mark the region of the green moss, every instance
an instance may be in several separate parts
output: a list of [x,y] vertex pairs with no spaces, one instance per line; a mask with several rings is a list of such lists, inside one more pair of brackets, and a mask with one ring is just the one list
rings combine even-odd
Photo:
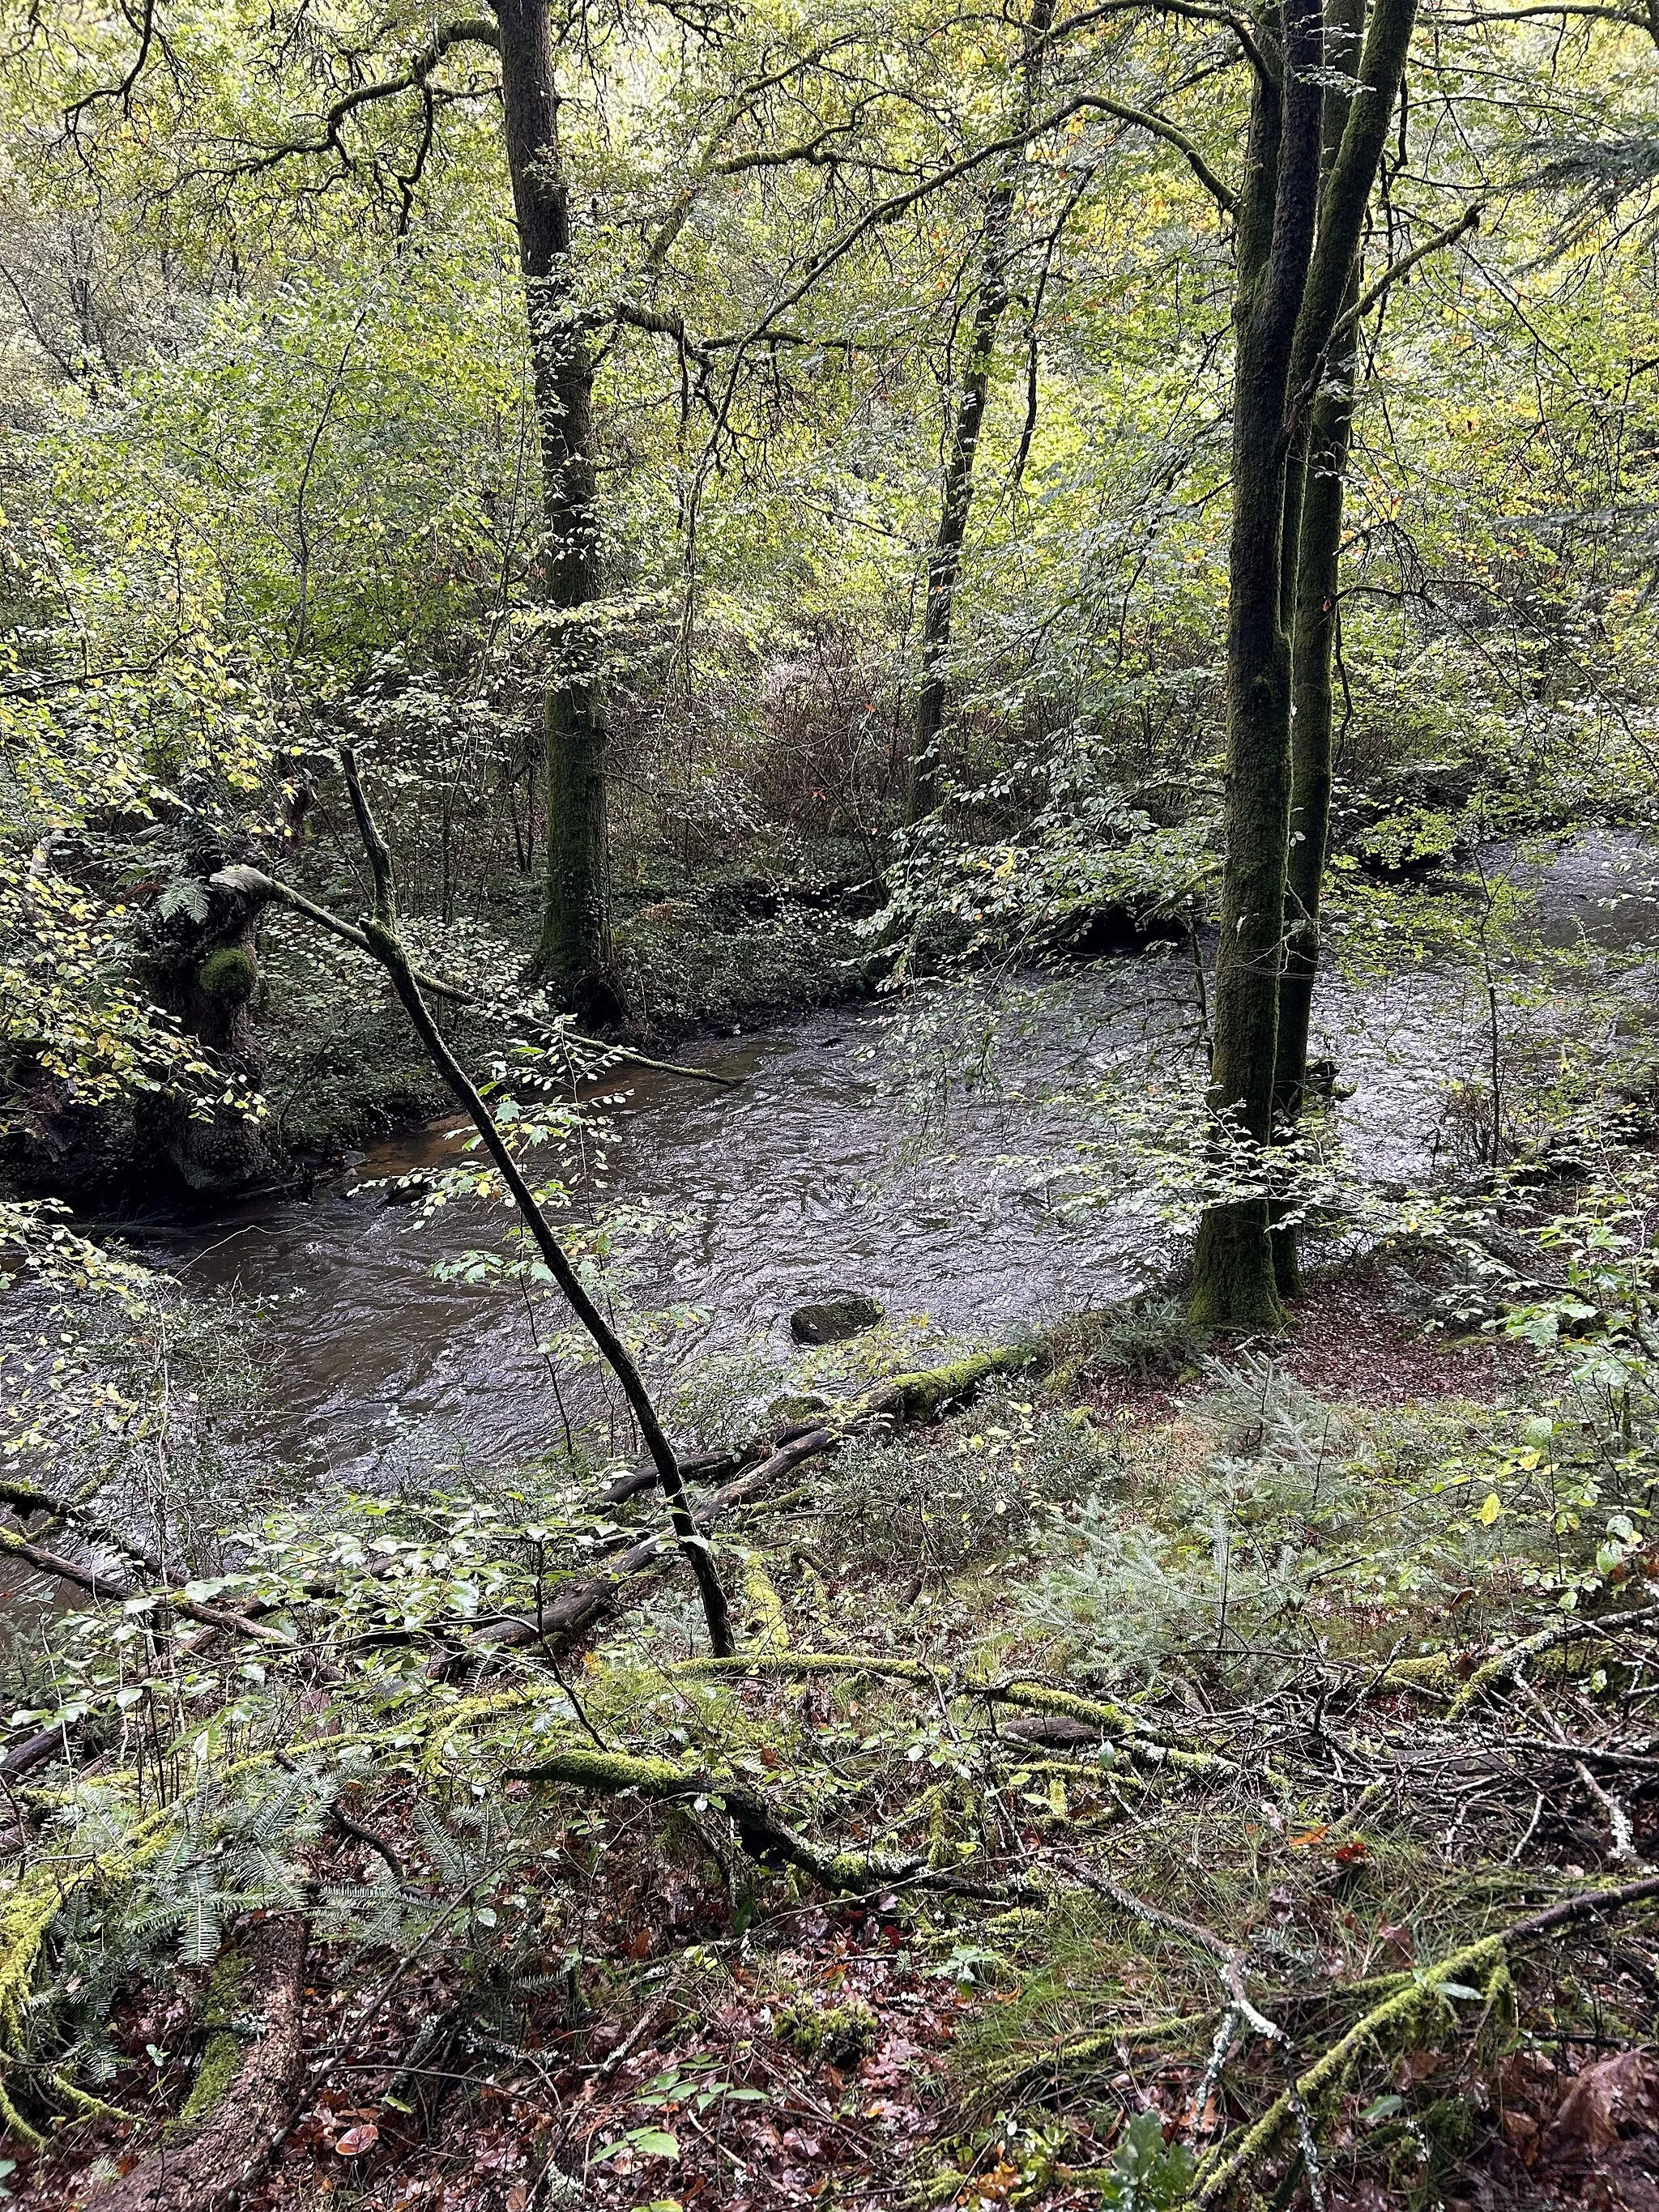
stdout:
[[876,2015],[868,2005],[856,1999],[822,2009],[805,1999],[784,2008],[778,2016],[779,2036],[805,2057],[821,2059],[844,2071],[855,2065],[875,2048],[878,2030]]
[[252,957],[241,948],[227,946],[212,952],[203,963],[198,973],[198,987],[210,996],[228,1004],[244,1003],[253,996],[258,975]]
[[227,2094],[234,2081],[241,2055],[241,2039],[232,2031],[227,2028],[216,2030],[209,2039],[187,2100],[179,2116],[179,2125],[189,2126],[205,2118]]
[[211,2030],[188,2097],[174,2126],[186,2129],[207,2117],[229,2091],[240,2063],[244,2039],[237,2027],[246,1996],[246,1963],[240,1952],[230,1951],[221,1954],[210,1976],[203,2011],[204,2023]]
[[781,1652],[789,1649],[790,1638],[787,1616],[781,1600],[760,1554],[751,1550],[743,1557],[742,1586],[748,1613],[749,1634],[755,1648]]

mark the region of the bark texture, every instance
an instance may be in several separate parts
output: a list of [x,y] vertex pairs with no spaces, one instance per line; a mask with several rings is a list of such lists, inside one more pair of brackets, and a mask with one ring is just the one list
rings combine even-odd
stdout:
[[[1332,783],[1332,670],[1345,478],[1352,422],[1358,339],[1351,329],[1336,346],[1312,403],[1304,404],[1291,437],[1281,573],[1281,604],[1291,644],[1291,782],[1284,936],[1274,1085],[1274,1115],[1281,1130],[1295,1127],[1305,1094],[1312,1001],[1319,955],[1318,915],[1328,847]],[[1338,79],[1358,74],[1367,0],[1330,0],[1327,21],[1322,135],[1325,190],[1343,146],[1351,96]],[[1273,1244],[1276,1285],[1282,1297],[1294,1297],[1302,1290],[1299,1231],[1294,1219],[1275,1221]],[[1363,250],[1355,249],[1340,313],[1348,316],[1357,305]],[[1309,374],[1310,363],[1292,361],[1292,376]]]
[[[956,592],[973,493],[976,452],[989,395],[998,335],[1010,298],[1010,252],[1024,148],[1012,150],[1000,167],[985,204],[980,283],[951,425],[939,524],[930,558],[921,639],[921,683],[915,711],[908,814],[913,823],[933,811],[939,799],[948,657]],[[1023,33],[1018,92],[1009,135],[1025,131],[1031,119],[1054,14],[1054,0],[1034,0]]]
[[547,603],[561,617],[550,632],[555,664],[544,702],[546,874],[537,967],[570,1005],[586,1012],[612,1011],[606,887],[606,723],[590,611],[599,596],[599,550],[592,438],[592,356],[574,278],[570,191],[561,150],[558,94],[545,0],[491,0],[499,33],[506,153],[514,197],[538,424],[545,538],[543,583]]
[[[1317,957],[1316,919],[1329,813],[1331,627],[1352,398],[1352,333],[1342,319],[1352,302],[1366,214],[1414,22],[1416,0],[1377,0],[1367,27],[1353,89],[1347,85],[1358,0],[1332,0],[1328,55],[1320,13],[1304,0],[1285,0],[1275,52],[1283,68],[1257,76],[1239,219],[1233,455],[1234,498],[1227,645],[1228,767],[1225,861],[1216,990],[1212,1106],[1264,1162],[1288,1098],[1299,1103],[1305,1077],[1307,1023]],[[1266,1196],[1211,1206],[1202,1218],[1194,1260],[1192,1315],[1203,1326],[1238,1329],[1281,1327],[1280,1279],[1293,1288],[1297,1273],[1294,1234],[1272,1235]],[[1309,726],[1292,759],[1292,696],[1297,684],[1306,691]],[[1293,675],[1292,624],[1306,646]]]
[[240,2057],[198,2122],[152,2154],[130,2173],[95,2191],[85,2200],[84,2212],[217,2212],[217,2207],[239,2205],[288,2127],[300,2066],[304,1964],[308,1943],[305,1915],[289,1912],[270,1917],[253,1927],[246,1944],[240,2019],[219,2033],[234,2033],[241,2045]]
[[[1239,216],[1232,465],[1233,503],[1227,636],[1227,836],[1213,1019],[1212,1110],[1264,1153],[1271,1140],[1290,783],[1290,647],[1279,603],[1287,458],[1285,428],[1291,356],[1314,243],[1319,188],[1322,25],[1316,3],[1287,0],[1278,46],[1281,82],[1256,78]],[[1266,1198],[1242,1198],[1205,1212],[1194,1258],[1193,1316],[1200,1326],[1277,1329],[1284,1318],[1274,1283]]]

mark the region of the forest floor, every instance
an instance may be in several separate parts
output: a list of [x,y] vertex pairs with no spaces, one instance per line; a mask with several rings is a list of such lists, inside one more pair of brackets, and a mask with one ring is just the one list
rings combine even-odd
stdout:
[[[1395,2206],[1659,2211],[1659,1932],[1584,1897],[1641,1878],[1659,1843],[1659,1796],[1640,1723],[1651,1548],[1638,1540],[1562,1612],[1558,1470],[1526,1424],[1540,1382],[1528,1349],[1425,1328],[1426,1287],[1384,1259],[1316,1283],[1286,1344],[1201,1355],[1170,1322],[1105,1334],[1044,1383],[1011,1376],[933,1427],[842,1447],[805,1486],[734,1522],[722,1547],[756,1665],[704,1712],[682,1683],[698,1641],[684,1599],[664,1584],[555,1674],[596,1745],[725,1753],[805,1826],[837,1825],[866,1850],[920,1837],[906,1872],[837,1885],[744,1854],[717,1803],[583,1794],[462,1765],[434,1802],[451,1830],[498,1815],[514,1843],[486,1887],[452,1868],[441,1826],[395,1775],[349,1786],[350,1822],[310,1849],[315,1896],[374,1880],[387,1851],[406,1896],[452,1899],[413,1948],[316,1935],[306,1966],[287,2127],[270,2170],[234,2197],[246,2212],[299,2212],[320,2202],[374,2211],[772,2212],[778,2207],[1151,2208],[1249,2202],[1364,2212]],[[139,2120],[84,2119],[46,2157],[13,2145],[12,2193],[40,2212],[118,2203],[118,2175],[153,2172],[161,2116],[179,2111],[201,2061],[204,1971],[125,1984],[113,2014],[118,2070],[98,2093]],[[1311,2176],[1287,2109],[1231,2194],[1216,2176],[1291,2077],[1307,2089],[1322,2148]],[[1235,1955],[1282,2046],[1234,2015],[1222,1954]],[[1522,1680],[1501,1673],[1504,1642],[1542,1621],[1553,1646]],[[1150,1742],[1125,1763],[1103,1717],[1124,1698]],[[1012,1709],[971,1684],[1058,1684]],[[1528,1927],[1549,1905],[1567,1917],[1547,1946]]]

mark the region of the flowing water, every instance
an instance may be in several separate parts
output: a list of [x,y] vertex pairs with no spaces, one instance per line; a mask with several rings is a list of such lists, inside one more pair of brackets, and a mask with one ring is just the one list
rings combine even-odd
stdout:
[[[686,1049],[742,1083],[728,1090],[647,1070],[624,1071],[610,1149],[609,1197],[642,1206],[677,1223],[647,1242],[637,1294],[647,1307],[684,1302],[700,1312],[679,1340],[684,1358],[759,1344],[785,1355],[790,1309],[830,1287],[872,1291],[894,1316],[926,1314],[941,1328],[987,1336],[1125,1293],[1158,1273],[1167,1255],[1163,1233],[1133,1219],[1097,1214],[1067,1226],[1045,1202],[1042,1188],[998,1164],[1062,1133],[1054,1118],[1018,1101],[1138,1034],[1168,1054],[1190,1024],[1194,984],[1180,958],[1129,955],[1023,985],[1024,1020],[1006,1040],[997,1085],[957,1087],[924,1132],[883,1072],[881,1008],[817,1012]],[[427,1224],[366,1184],[460,1158],[459,1125],[443,1121],[386,1138],[311,1196],[257,1200],[207,1222],[128,1224],[128,1239],[197,1291],[232,1291],[257,1304],[256,1350],[271,1377],[271,1403],[241,1443],[299,1476],[376,1484],[408,1462],[510,1457],[552,1445],[563,1432],[560,1408],[519,1289],[507,1283],[434,1279],[433,1261],[491,1241],[506,1217],[474,1206],[448,1206]],[[1370,1174],[1403,1180],[1423,1174],[1440,1139],[1448,1085],[1480,1065],[1486,1031],[1480,978],[1419,969],[1362,987],[1328,983],[1319,1002],[1324,1042],[1356,1091],[1341,1110],[1352,1152]],[[1654,932],[1656,902],[1619,873],[1633,852],[1609,840],[1589,840],[1549,871],[1542,901],[1552,938],[1626,946]]]

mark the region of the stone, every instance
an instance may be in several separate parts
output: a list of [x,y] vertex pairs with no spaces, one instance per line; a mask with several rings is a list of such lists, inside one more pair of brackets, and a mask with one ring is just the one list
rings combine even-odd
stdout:
[[884,1317],[884,1309],[879,1302],[866,1294],[846,1291],[831,1291],[819,1299],[799,1306],[790,1316],[790,1328],[795,1341],[804,1345],[821,1345],[844,1340],[880,1322]]

